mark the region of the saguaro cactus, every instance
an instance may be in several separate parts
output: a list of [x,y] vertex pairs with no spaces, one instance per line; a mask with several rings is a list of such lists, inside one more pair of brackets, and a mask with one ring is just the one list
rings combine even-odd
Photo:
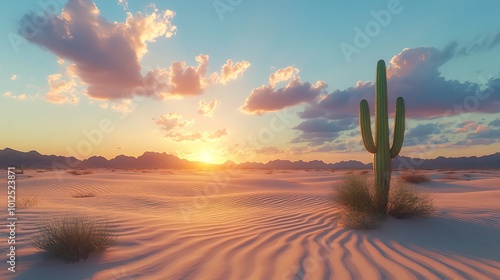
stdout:
[[377,64],[376,76],[375,105],[375,143],[371,131],[371,125],[369,107],[368,103],[364,98],[360,103],[360,109],[359,120],[362,137],[364,145],[367,151],[374,154],[373,159],[373,166],[375,177],[375,188],[376,186],[375,196],[376,210],[378,214],[385,215],[387,211],[388,198],[391,175],[391,160],[398,155],[402,147],[404,138],[405,122],[405,109],[404,100],[401,96],[397,98],[393,140],[392,147],[389,148],[389,135],[387,106],[387,89],[386,68],[384,60],[379,60]]

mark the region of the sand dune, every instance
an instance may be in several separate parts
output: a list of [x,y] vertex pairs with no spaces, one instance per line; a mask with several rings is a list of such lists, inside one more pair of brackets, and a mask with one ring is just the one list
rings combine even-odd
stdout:
[[[17,196],[37,196],[40,202],[36,207],[18,210],[17,247],[18,261],[15,274],[5,268],[0,274],[0,279],[254,279],[497,279],[500,274],[500,172],[466,172],[458,171],[453,174],[430,172],[432,181],[419,186],[420,190],[430,192],[438,209],[436,217],[424,220],[399,220],[388,218],[379,229],[371,231],[351,231],[336,226],[338,212],[330,202],[332,185],[343,178],[346,172],[312,171],[276,171],[271,174],[261,170],[235,171],[229,176],[208,171],[154,171],[147,172],[96,170],[91,174],[78,176],[66,174],[59,178],[55,172],[40,173],[30,169],[18,183]],[[91,255],[89,259],[72,264],[46,258],[29,244],[29,235],[36,231],[37,220],[69,212],[80,213],[107,218],[116,222],[120,238],[118,243],[104,252]],[[75,198],[71,195],[80,192],[91,192],[95,197]],[[6,194],[1,192],[0,201],[6,201]],[[7,230],[2,227],[1,234],[6,237]]]

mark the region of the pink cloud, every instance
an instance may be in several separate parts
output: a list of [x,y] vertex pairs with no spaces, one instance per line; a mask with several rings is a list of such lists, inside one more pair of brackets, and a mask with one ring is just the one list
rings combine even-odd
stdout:
[[213,99],[208,103],[207,104],[204,100],[200,100],[199,103],[198,111],[197,112],[202,115],[211,117],[212,115],[213,117],[213,113],[219,102],[215,99]]
[[154,119],[156,124],[160,126],[163,130],[168,131],[172,130],[176,128],[181,128],[190,126],[193,122],[192,120],[186,120],[178,113],[168,113],[166,114],[161,116],[155,119]]
[[218,139],[220,138],[228,135],[228,131],[224,128],[222,129],[220,129],[216,131],[208,136],[209,139]]
[[[27,39],[31,42],[51,51],[58,57],[58,62],[72,61],[72,74],[78,77],[82,84],[86,86],[86,93],[88,97],[101,100],[118,99],[130,99],[135,96],[148,96],[159,99],[171,96],[182,96],[199,95],[210,85],[216,83],[224,84],[241,76],[251,64],[245,61],[233,63],[230,59],[221,69],[221,73],[215,72],[208,77],[208,64],[209,56],[202,54],[196,57],[197,66],[188,66],[186,62],[180,61],[173,62],[169,68],[159,68],[149,71],[143,77],[142,72],[141,60],[148,51],[148,44],[154,42],[160,38],[168,38],[174,35],[177,29],[172,22],[175,12],[168,10],[160,11],[153,5],[149,6],[153,9],[147,13],[135,13],[127,12],[125,22],[111,22],[102,16],[94,3],[88,0],[70,0],[65,6],[61,14],[49,17],[47,24],[38,28],[36,35]],[[29,21],[34,15],[30,14],[24,16],[23,21]],[[59,102],[63,98],[48,98]],[[121,1],[122,5],[127,2]]]
[[183,116],[178,113],[168,113],[166,114],[154,119],[155,123],[160,126],[162,130],[166,132],[165,137],[170,140],[177,142],[190,141],[199,141],[203,142],[212,140],[216,140],[228,135],[228,131],[225,128],[217,130],[212,133],[201,132],[190,129],[194,122],[191,120],[187,120],[183,118]]
[[258,154],[278,154],[283,152],[284,151],[274,146],[267,146],[255,150],[255,153]]
[[234,63],[230,58],[221,68],[221,72],[220,74],[216,72],[211,75],[211,79],[213,83],[219,83],[223,85],[232,80],[236,80],[238,78],[243,75],[243,74],[248,68],[251,64],[247,61],[244,60],[239,62]]
[[[270,75],[270,84],[254,89],[241,108],[244,112],[256,114],[261,114],[266,112],[275,111],[303,103],[313,101],[324,92],[327,86],[324,82],[318,81],[313,86],[308,82],[302,83],[299,76],[293,76],[293,73],[298,73],[299,70],[283,68]],[[286,78],[290,80],[286,86],[282,88],[276,89],[275,85],[277,81],[282,81]]]
[[79,98],[77,97],[76,84],[75,80],[67,77],[65,77],[61,74],[53,74],[48,76],[48,83],[50,88],[44,97],[46,101],[57,104],[62,104],[66,103],[75,104],[79,102]]
[[[159,12],[156,8],[149,14],[135,13],[137,14],[127,13],[127,20],[122,23],[108,21],[100,15],[100,10],[89,0],[70,0],[65,6],[61,14],[48,19],[48,23],[38,29],[37,35],[28,40],[53,52],[61,59],[67,59],[73,61],[75,65],[75,72],[84,83],[88,85],[87,94],[93,98],[108,99],[127,98],[131,96],[132,88],[143,85],[143,79],[141,72],[140,60],[147,51],[147,44],[162,36],[169,37],[175,33],[176,28],[171,22],[175,13],[168,10]],[[29,20],[30,16],[26,15],[23,20]]]
[[478,125],[475,121],[469,120],[465,120],[461,125],[460,123],[460,127],[454,130],[455,133],[463,133],[468,132],[474,130],[478,127]]
[[172,95],[198,95],[202,93],[205,89],[208,84],[208,81],[205,76],[207,69],[208,59],[208,55],[200,55],[195,58],[199,65],[196,67],[190,66],[186,66],[186,62],[174,62],[170,68],[169,79],[170,88],[166,92]]
[[164,136],[167,138],[171,140],[176,142],[191,141],[198,141],[205,142],[209,140],[217,140],[229,134],[225,128],[224,129],[220,129],[210,134],[204,132],[194,131],[179,131],[169,132]]
[[[450,80],[443,77],[438,68],[454,57],[456,44],[451,44],[441,50],[431,47],[422,47],[411,49],[405,49],[393,57],[387,66],[388,82],[389,107],[394,109],[396,98],[400,96],[405,99],[407,117],[417,119],[425,119],[454,116],[468,111],[471,106],[479,106],[474,108],[474,112],[491,113],[499,112],[500,96],[499,92],[500,78],[490,78],[487,82],[488,89],[481,89],[481,85],[477,82],[461,82],[457,80]],[[359,109],[359,101],[366,98],[373,113],[375,85],[371,83],[358,83],[354,86],[341,90],[336,90],[311,103],[303,112],[299,113],[300,117],[308,119],[313,118],[340,119],[357,117]]]
[[269,80],[269,85],[273,86],[274,87],[277,83],[290,80],[291,79],[297,75],[298,75],[299,71],[300,70],[296,68],[291,66],[288,66],[288,67],[280,69],[270,75]]

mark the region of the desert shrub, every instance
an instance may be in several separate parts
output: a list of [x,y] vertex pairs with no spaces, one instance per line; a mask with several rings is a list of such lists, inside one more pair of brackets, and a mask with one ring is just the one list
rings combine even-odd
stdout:
[[86,259],[90,253],[106,249],[117,241],[117,236],[113,231],[113,226],[109,221],[101,220],[95,220],[89,217],[83,216],[65,216],[67,217],[54,218],[44,221],[39,227],[37,233],[31,236],[31,242],[34,247],[52,257],[60,259],[66,262],[77,262],[82,258]]
[[[335,205],[340,208],[339,222],[345,227],[353,229],[373,229],[379,226],[385,215],[379,215],[376,210],[374,191],[374,186],[365,176],[350,176],[335,187],[332,199]],[[431,198],[426,194],[421,194],[407,186],[400,184],[391,186],[388,201],[388,210],[387,214],[399,219],[414,217],[428,217],[434,213],[434,209]]]
[[69,173],[73,175],[85,175],[92,174],[92,172],[87,170],[70,170],[72,171],[67,171],[67,173]]
[[274,170],[273,169],[269,169],[266,173],[267,174],[273,174],[274,172]]
[[78,192],[72,195],[75,198],[81,198],[94,197],[95,195],[94,193],[90,192]]
[[16,206],[19,208],[28,208],[36,206],[38,203],[38,198],[35,196],[25,196],[27,197],[22,197],[17,200],[16,202]]
[[350,176],[338,185],[334,191],[333,200],[336,205],[341,209],[340,221],[343,226],[354,229],[372,229],[378,227],[381,219],[376,213],[374,200],[373,187],[365,177],[354,176]]
[[392,216],[399,219],[405,218],[418,217],[428,217],[432,215],[435,211],[433,205],[432,200],[428,194],[422,194],[417,192],[410,187],[404,184],[400,184],[395,186],[391,187],[389,195],[388,211],[388,215]]
[[359,212],[370,212],[374,210],[374,200],[372,192],[372,186],[368,182],[366,178],[362,177],[353,176],[349,176],[346,180],[342,181],[336,188],[334,194],[333,200],[342,208],[352,210]]
[[403,181],[410,183],[416,183],[416,184],[430,181],[430,179],[426,174],[415,172],[405,172],[401,174],[400,177]]
[[358,230],[366,230],[375,229],[379,227],[381,222],[381,218],[374,213],[360,212],[352,210],[349,210],[341,212],[339,220],[341,225],[347,228]]

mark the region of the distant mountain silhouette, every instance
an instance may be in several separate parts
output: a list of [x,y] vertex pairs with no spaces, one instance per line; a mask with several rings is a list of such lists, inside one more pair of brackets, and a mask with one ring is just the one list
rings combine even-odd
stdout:
[[[79,160],[73,157],[68,157],[52,155],[42,155],[36,151],[24,152],[17,151],[9,148],[0,150],[0,168],[6,168],[10,166],[20,167],[22,165],[26,168],[61,168],[65,169],[86,168],[107,168],[130,169],[161,169],[165,168],[174,169],[184,169],[236,167],[243,169],[367,169],[372,168],[372,163],[366,164],[361,162],[352,160],[335,163],[327,163],[317,160],[306,162],[301,160],[297,161],[283,160],[272,160],[267,163],[247,162],[236,164],[232,161],[228,161],[223,164],[211,164],[200,162],[194,162],[179,158],[171,154],[154,152],[146,152],[137,158],[130,156],[121,155],[109,160],[101,156],[93,156],[84,160]],[[478,157],[474,156],[468,157],[449,158],[440,156],[434,159],[422,159],[399,156],[394,159],[392,163],[392,169],[500,169],[500,152],[495,154]]]

